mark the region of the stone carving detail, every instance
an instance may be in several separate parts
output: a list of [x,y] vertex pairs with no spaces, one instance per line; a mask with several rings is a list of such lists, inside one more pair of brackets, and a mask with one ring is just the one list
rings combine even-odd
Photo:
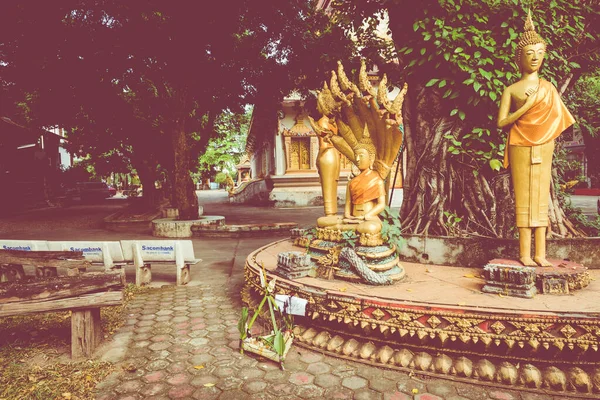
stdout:
[[309,275],[314,268],[310,256],[302,252],[296,251],[289,252],[283,252],[278,254],[277,267],[277,273],[288,279],[295,279]]

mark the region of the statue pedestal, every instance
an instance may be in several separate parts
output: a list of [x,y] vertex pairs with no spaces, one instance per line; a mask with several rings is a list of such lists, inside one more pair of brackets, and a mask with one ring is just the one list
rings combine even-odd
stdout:
[[283,252],[278,254],[277,261],[277,266],[276,273],[277,273],[287,279],[296,279],[308,276],[315,276],[316,274],[315,267],[312,262],[310,256],[306,252],[294,251],[290,251],[288,252]]
[[515,265],[506,264],[504,260],[493,260],[484,267],[484,276],[486,280],[486,284],[482,289],[483,292],[525,298],[533,298],[537,292],[535,284],[536,280],[535,268]]
[[313,260],[324,270],[332,269],[331,273],[320,273],[320,275],[361,283],[365,283],[374,285],[389,284],[403,280],[405,272],[396,253],[396,245],[383,244],[376,246],[363,246],[359,245],[352,249],[337,241],[315,239],[309,243],[309,253]]
[[548,260],[554,265],[550,267],[524,267],[517,260],[493,259],[484,268],[485,285],[482,289],[483,292],[526,298],[532,298],[536,293],[549,294],[568,294],[573,291],[582,289],[590,285],[590,276],[587,268],[578,263],[562,260]]

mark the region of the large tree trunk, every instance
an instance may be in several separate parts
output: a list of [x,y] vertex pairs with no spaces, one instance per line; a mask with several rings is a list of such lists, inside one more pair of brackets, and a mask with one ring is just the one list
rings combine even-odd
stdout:
[[198,200],[196,195],[194,185],[190,173],[191,162],[190,157],[190,150],[188,140],[188,136],[185,130],[185,117],[181,116],[175,121],[172,133],[171,131],[174,156],[174,162],[172,175],[173,177],[173,201],[174,205],[179,211],[179,218],[182,220],[189,220],[198,219],[199,215],[198,210]]
[[[510,238],[515,236],[515,224],[514,203],[509,173],[505,170],[499,173],[482,173],[460,155],[453,155],[448,152],[450,141],[444,137],[449,134],[460,139],[464,127],[457,118],[450,117],[448,111],[444,108],[440,94],[434,88],[425,88],[417,83],[409,83],[410,89],[404,104],[404,119],[407,162],[404,184],[404,199],[401,210],[402,227],[405,233],[430,235],[479,235]],[[577,236],[581,235],[565,217],[558,203],[556,195],[552,190],[551,197],[550,217],[551,225],[549,231],[562,236]]]

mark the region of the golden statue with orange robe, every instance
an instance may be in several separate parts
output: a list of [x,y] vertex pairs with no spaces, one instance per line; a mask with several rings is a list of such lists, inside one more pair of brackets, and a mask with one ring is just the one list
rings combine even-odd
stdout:
[[[519,233],[519,259],[522,264],[528,266],[553,266],[546,258],[546,231],[548,224],[548,207],[550,195],[551,169],[555,138],[574,123],[574,119],[562,101],[553,84],[540,78],[538,73],[543,61],[546,49],[545,41],[536,33],[529,12],[525,26],[525,32],[520,36],[516,51],[516,60],[521,72],[521,79],[504,90],[501,100],[498,116],[498,128],[510,127],[505,154],[504,167],[510,164],[516,204],[516,222]],[[531,258],[531,245],[532,229],[535,229],[535,256]]]
[[337,215],[331,205],[336,199],[336,193],[330,188],[337,187],[339,168],[319,168],[325,206],[325,216],[318,219],[317,227],[338,230],[353,230],[360,234],[379,235],[382,225],[378,215],[384,210],[387,192],[384,183],[390,172],[390,167],[396,158],[402,143],[402,120],[401,109],[407,89],[405,84],[393,101],[388,100],[387,78],[384,74],[377,90],[370,84],[364,59],[359,74],[359,85],[355,84],[348,79],[339,61],[337,73],[333,70],[329,86],[325,83],[323,89],[318,92],[317,109],[324,116],[316,122],[309,117],[312,126],[322,139],[318,163],[328,164],[324,159],[331,146],[352,161],[359,170],[348,184],[343,218]]

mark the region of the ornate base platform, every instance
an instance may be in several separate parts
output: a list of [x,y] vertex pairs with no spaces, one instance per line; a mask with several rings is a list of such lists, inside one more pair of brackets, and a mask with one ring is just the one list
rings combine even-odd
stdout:
[[[550,296],[541,294],[527,300],[482,293],[481,269],[425,265],[402,262],[407,274],[406,279],[391,286],[370,286],[349,281],[328,280],[309,277],[291,280],[277,277],[276,292],[308,300],[306,315],[295,319],[298,344],[329,354],[392,369],[412,370],[425,375],[549,394],[560,397],[600,398],[600,304],[596,299],[600,286],[600,271],[590,271],[589,290],[571,293],[567,296]],[[270,280],[277,265],[277,253],[298,250],[289,239],[273,243],[255,251],[247,258],[243,299],[252,307],[259,301],[260,271],[264,265]]]
[[483,287],[482,292],[527,298],[533,298],[538,292],[546,294],[568,294],[573,291],[582,289],[590,285],[590,276],[587,268],[578,263],[562,260],[548,260],[554,265],[550,267],[525,267],[515,260],[499,259],[493,259],[484,268],[484,274],[487,284]]
[[[380,276],[389,279],[392,283],[401,280],[405,275],[405,271],[400,265],[395,246],[384,244],[377,246],[358,246],[354,249],[356,254],[365,264],[367,268]],[[322,266],[328,266],[332,261],[339,267],[335,269],[334,274],[335,278],[357,282],[363,281],[363,277],[357,274],[354,268],[346,258],[340,256],[339,242],[318,239],[312,241],[309,246],[309,254],[314,261]]]

